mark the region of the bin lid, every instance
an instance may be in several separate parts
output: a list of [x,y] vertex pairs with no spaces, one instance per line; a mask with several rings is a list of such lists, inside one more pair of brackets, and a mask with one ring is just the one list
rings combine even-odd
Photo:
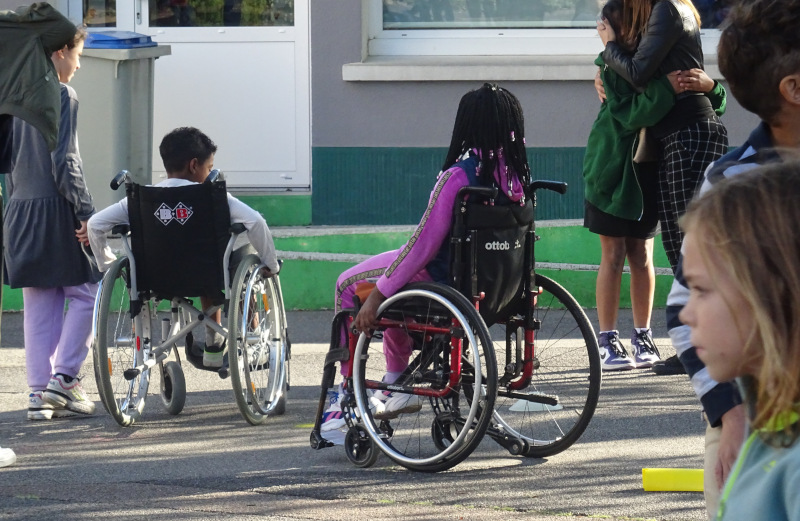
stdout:
[[88,34],[83,46],[88,49],[125,49],[157,46],[157,43],[152,41],[150,36],[129,31],[104,31],[100,32],[92,32]]

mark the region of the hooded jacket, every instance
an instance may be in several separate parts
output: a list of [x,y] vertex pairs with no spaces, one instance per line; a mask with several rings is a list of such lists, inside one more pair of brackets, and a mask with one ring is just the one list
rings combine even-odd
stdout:
[[0,98],[0,114],[12,115],[26,121],[42,133],[49,150],[53,151],[56,145],[61,108],[60,83],[54,66],[50,58],[51,54],[67,45],[76,35],[76,25],[47,3],[41,2],[13,11],[9,10],[0,11]]

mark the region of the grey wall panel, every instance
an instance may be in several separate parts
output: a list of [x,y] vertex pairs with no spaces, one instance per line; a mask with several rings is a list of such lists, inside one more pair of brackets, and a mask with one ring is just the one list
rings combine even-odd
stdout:
[[[314,0],[311,5],[312,101],[312,147],[432,147],[447,146],[459,99],[468,90],[481,85],[479,81],[428,82],[346,82],[342,80],[341,65],[360,61],[362,49],[362,9],[360,0]],[[525,112],[528,147],[583,147],[599,107],[592,81],[525,81],[501,83],[518,96]],[[731,96],[723,121],[729,129],[731,145],[741,144],[757,122],[757,117],[743,110]]]

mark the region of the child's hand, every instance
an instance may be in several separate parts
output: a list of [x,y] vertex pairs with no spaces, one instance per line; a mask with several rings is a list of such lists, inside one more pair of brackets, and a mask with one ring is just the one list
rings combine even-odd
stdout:
[[275,274],[269,268],[265,266],[266,267],[262,267],[259,274],[263,277],[266,278],[270,278],[274,276]]
[[87,225],[87,221],[80,221],[81,227],[75,230],[75,235],[78,241],[84,245],[89,246],[88,234]]
[[688,91],[693,91],[705,93],[710,92],[714,87],[715,81],[708,76],[703,69],[690,69],[683,71],[675,71],[667,75],[676,93],[680,93]]
[[601,71],[599,67],[594,81],[594,85],[601,103],[605,102],[607,98],[605,93],[604,86],[601,75]]
[[370,293],[368,297],[360,309],[358,314],[355,319],[353,325],[356,330],[361,332],[368,333],[376,327],[376,321],[377,311],[380,305],[387,298],[375,287]]
[[616,35],[614,30],[609,23],[605,23],[605,19],[601,20],[603,21],[598,21],[597,25],[597,29],[598,33],[601,38],[604,48],[609,41],[615,41]]

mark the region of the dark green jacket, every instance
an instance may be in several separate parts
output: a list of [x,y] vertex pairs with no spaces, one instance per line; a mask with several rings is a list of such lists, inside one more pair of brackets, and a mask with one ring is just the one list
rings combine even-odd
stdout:
[[49,55],[62,48],[75,37],[76,25],[44,1],[14,11],[8,10],[0,11],[0,114],[9,114],[20,118],[31,124],[42,133],[50,150],[55,150],[61,107],[60,82]]
[[[620,218],[635,220],[640,219],[643,209],[643,194],[636,176],[637,165],[632,161],[637,142],[639,128],[649,127],[660,121],[671,109],[674,104],[674,92],[666,76],[650,80],[643,93],[639,93],[620,76],[604,64],[602,54],[594,61],[600,68],[607,99],[602,105],[590,132],[586,148],[583,166],[584,187],[586,200],[602,211]],[[722,85],[717,82],[713,91],[708,95],[718,115],[724,112],[726,94]],[[656,175],[653,171],[646,175]]]

